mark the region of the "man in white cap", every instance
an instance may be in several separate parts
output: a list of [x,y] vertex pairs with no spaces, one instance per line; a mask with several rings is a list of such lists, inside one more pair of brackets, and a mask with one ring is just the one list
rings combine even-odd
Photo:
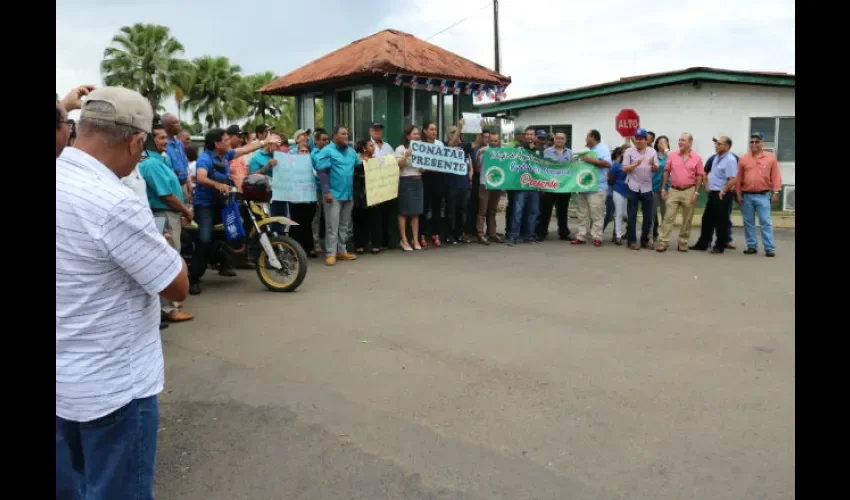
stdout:
[[82,107],[75,147],[66,147],[56,162],[56,418],[57,448],[63,442],[64,453],[57,452],[57,476],[75,478],[78,493],[89,499],[153,498],[154,469],[159,413],[157,396],[164,386],[163,356],[159,328],[160,319],[159,296],[175,302],[186,299],[189,286],[186,263],[157,230],[152,213],[119,179],[133,171],[143,154],[146,136],[152,131],[153,112],[148,101],[135,91],[113,86],[92,91]]

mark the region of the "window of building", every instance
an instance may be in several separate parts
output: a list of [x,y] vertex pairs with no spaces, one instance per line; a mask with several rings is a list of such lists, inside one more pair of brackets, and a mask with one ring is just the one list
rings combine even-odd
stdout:
[[438,127],[438,139],[443,140],[448,127],[458,122],[458,115],[457,96],[452,94],[443,95],[436,91],[428,91],[421,89],[414,90],[405,86],[404,91],[403,114],[403,126],[413,123],[420,127],[427,121],[433,121]]
[[353,92],[354,102],[354,110],[353,131],[351,131],[349,139],[353,142],[357,140],[364,139],[369,137],[369,130],[373,121],[373,95],[371,87],[366,89],[358,89]]
[[313,101],[314,117],[314,126],[309,128],[315,130],[316,127],[320,128],[325,128],[324,115],[324,97],[314,97]]
[[302,96],[300,100],[301,106],[301,119],[302,123],[300,128],[313,130],[315,127],[314,102],[313,96]]
[[761,132],[764,136],[764,149],[774,153],[776,155],[779,162],[795,162],[795,117],[757,117],[750,119],[750,133],[757,132]]

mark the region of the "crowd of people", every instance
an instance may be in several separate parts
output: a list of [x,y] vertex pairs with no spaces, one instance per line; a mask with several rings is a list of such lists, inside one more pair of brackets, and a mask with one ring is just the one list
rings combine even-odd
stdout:
[[[284,215],[302,223],[288,229],[313,258],[322,256],[328,266],[396,246],[406,252],[457,244],[535,244],[546,240],[554,208],[559,238],[575,245],[603,246],[603,233],[613,221],[612,243],[633,249],[668,250],[677,213],[683,214],[676,249],[721,252],[734,248],[730,222],[733,199],[737,199],[743,214],[747,254],[757,254],[758,243],[755,220],[758,215],[765,256],[775,256],[770,211],[782,187],[776,156],[763,149],[763,134],[754,131],[749,138],[749,151],[739,158],[731,152],[732,138],[714,138],[715,154],[706,162],[692,149],[693,136],[681,133],[676,150],[670,151],[668,138],[642,129],[611,152],[596,129],[586,133],[585,147],[596,154],[580,158],[598,169],[599,187],[593,192],[555,193],[532,190],[508,191],[503,233],[498,230],[496,215],[503,192],[488,189],[481,173],[486,150],[503,147],[500,136],[485,129],[470,142],[462,136],[463,121],[449,128],[442,142],[435,123],[407,124],[397,148],[384,141],[382,123],[372,122],[368,136],[351,144],[347,128],[297,130],[291,148],[286,136],[263,124],[250,135],[236,125],[206,132],[202,151],[195,150],[176,116],[167,114],[157,121],[146,98],[124,88],[80,86],[56,103],[56,182],[57,492],[64,487],[68,498],[82,498],[85,490],[98,492],[93,498],[126,498],[131,486],[151,499],[158,410],[156,395],[163,389],[163,360],[159,330],[169,323],[193,319],[181,306],[189,294],[201,294],[200,281],[209,264],[213,226],[220,217],[220,199],[253,175],[287,175],[277,170],[276,152],[310,155],[315,172],[317,203],[271,200],[270,215]],[[394,155],[399,167],[398,198],[368,206],[364,166],[370,159]],[[420,141],[463,150],[468,167],[466,176],[416,168],[410,142]],[[524,148],[528,154],[558,162],[573,161],[564,130],[551,134],[528,127],[509,147]],[[185,225],[195,223],[199,233],[190,268],[180,256],[180,232]],[[690,246],[691,221],[701,188],[708,193],[699,240]],[[577,227],[570,231],[568,209],[572,196],[577,198]],[[227,259],[219,262],[219,275],[236,276]],[[79,123],[71,123],[66,112],[81,108]],[[165,218],[164,232],[157,231],[154,216]],[[392,224],[398,228],[399,242],[390,241]],[[642,215],[640,239],[637,234],[638,210]]]

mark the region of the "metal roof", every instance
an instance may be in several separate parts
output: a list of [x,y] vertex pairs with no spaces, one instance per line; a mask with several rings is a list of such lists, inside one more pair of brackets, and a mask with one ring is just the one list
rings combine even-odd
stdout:
[[795,75],[784,73],[750,72],[701,67],[694,67],[676,71],[626,77],[616,81],[551,93],[543,94],[478,106],[478,111],[489,116],[502,112],[532,108],[558,103],[591,98],[698,81],[768,86],[795,87]]

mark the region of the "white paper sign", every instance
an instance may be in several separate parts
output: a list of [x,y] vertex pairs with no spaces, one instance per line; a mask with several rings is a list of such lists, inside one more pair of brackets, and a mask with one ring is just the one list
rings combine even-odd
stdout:
[[464,122],[461,132],[464,133],[474,134],[478,134],[482,133],[482,115],[479,113],[475,113],[463,112],[462,115]]

